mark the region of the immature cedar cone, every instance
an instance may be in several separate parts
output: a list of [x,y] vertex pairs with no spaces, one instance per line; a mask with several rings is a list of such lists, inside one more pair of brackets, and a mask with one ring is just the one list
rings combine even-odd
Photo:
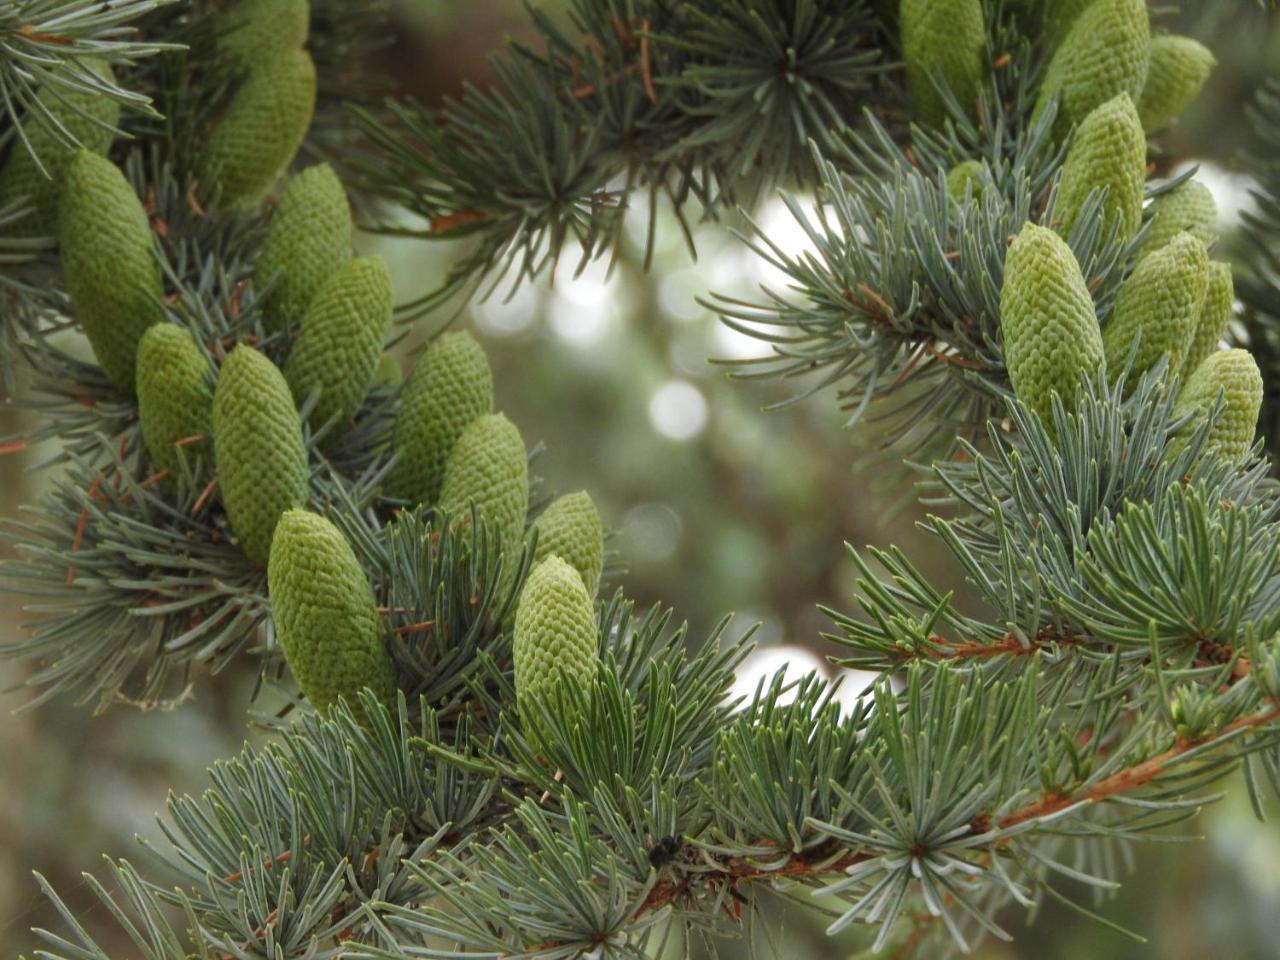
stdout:
[[1135,235],[1141,223],[1144,196],[1147,142],[1136,109],[1128,93],[1121,93],[1090,112],[1078,128],[1064,164],[1055,210],[1062,234],[1067,237],[1093,189],[1106,190],[1102,205],[1105,229],[1115,225],[1120,239],[1126,243]]
[[153,235],[143,205],[121,171],[110,160],[84,149],[78,152],[66,170],[60,207],[59,234],[64,274],[73,309],[105,374],[120,390],[132,395],[135,390],[135,363],[139,340],[149,326],[164,319],[162,275],[155,256]]
[[1209,431],[1204,451],[1210,457],[1234,462],[1242,458],[1250,449],[1254,441],[1263,392],[1262,378],[1253,357],[1247,350],[1236,348],[1212,353],[1199,365],[1186,382],[1176,402],[1174,411],[1176,415],[1195,414],[1187,430],[1194,430],[1207,419],[1222,394],[1224,403],[1221,414]]
[[267,572],[273,624],[288,664],[304,695],[318,711],[327,711],[341,696],[361,716],[357,694],[367,686],[383,703],[392,704],[396,693],[390,658],[383,643],[381,621],[370,585],[355,555],[342,533],[327,519],[299,508],[284,512],[274,534]]
[[285,378],[269,359],[246,345],[239,345],[229,355],[221,368],[215,391],[213,415],[214,449],[222,500],[241,549],[251,562],[261,568],[267,564],[273,533],[282,514],[288,509],[307,505],[310,479],[301,423]]
[[[205,355],[188,330],[174,323],[159,323],[149,328],[139,342],[137,358],[137,389],[139,420],[143,437],[152,462],[156,468],[178,475],[182,461],[193,463],[200,456],[210,467],[213,393],[207,376],[209,368]],[[195,437],[203,438],[197,443],[179,447],[177,443]]]
[[1233,314],[1234,296],[1233,272],[1230,265],[1222,262],[1210,262],[1208,267],[1206,291],[1191,343],[1182,370],[1182,381],[1184,385],[1191,375],[1210,354],[1214,352],[1225,333]]
[[[0,173],[0,208],[25,196],[33,211],[5,229],[12,236],[53,236],[57,229],[58,203],[66,170],[78,150],[59,139],[45,118],[37,118],[35,107],[27,113],[23,128],[30,147],[15,137],[8,159]],[[119,102],[100,94],[68,91],[47,84],[39,90],[36,100],[75,140],[81,148],[97,154],[105,154],[111,145],[119,118]],[[114,79],[109,65],[95,58],[83,58],[80,63],[110,83]]]
[[1184,231],[1196,237],[1208,247],[1216,238],[1217,207],[1212,193],[1203,183],[1192,180],[1158,196],[1147,209],[1151,223],[1143,239],[1139,254],[1144,257],[1166,245],[1174,236]]
[[1203,45],[1188,37],[1165,35],[1151,39],[1148,74],[1138,105],[1144,129],[1150,132],[1160,129],[1176,117],[1200,92],[1216,64],[1213,54]]
[[1015,239],[1007,253],[1001,299],[1001,327],[1005,361],[1016,397],[1037,414],[1047,429],[1052,430],[1052,393],[1058,393],[1065,407],[1070,411],[1084,382],[1103,370],[1104,352],[1094,305],[1078,264],[1068,245],[1052,230],[1028,222]]
[[304,46],[308,37],[310,22],[310,8],[308,0],[241,0],[224,16],[225,30],[219,46],[239,68],[247,69]]
[[1108,369],[1113,377],[1120,377],[1136,337],[1141,337],[1130,373],[1131,383],[1165,356],[1169,357],[1169,371],[1179,373],[1190,348],[1205,297],[1208,278],[1208,258],[1203,242],[1188,233],[1180,233],[1166,245],[1140,262],[1121,287],[1103,336]]
[[432,342],[415,364],[402,391],[392,430],[392,446],[399,457],[386,482],[389,495],[415,504],[432,504],[438,500],[450,452],[467,426],[477,418],[491,411],[493,402],[493,380],[485,353],[477,341],[466,331],[444,333]]
[[1095,0],[1074,21],[1051,60],[1042,83],[1035,110],[1037,117],[1057,95],[1062,98],[1055,122],[1054,135],[1062,139],[1073,125],[1080,123],[1092,110],[1121,93],[1127,93],[1136,103],[1146,79],[1150,38],[1148,17],[1145,0]]
[[980,160],[967,160],[956,165],[947,173],[946,182],[948,195],[959,201],[963,201],[967,188],[971,186],[974,198],[981,196],[985,166]]
[[508,582],[518,562],[528,504],[527,453],[518,429],[503,414],[487,414],[472,421],[462,432],[448,457],[439,499],[442,510],[449,517],[460,518],[474,503],[475,517],[486,524],[490,540],[503,554],[503,576]]
[[589,596],[596,596],[603,565],[603,528],[597,508],[589,495],[583,491],[562,496],[551,503],[535,522],[534,527],[537,532],[537,541],[534,557],[535,563],[551,555],[557,555],[574,567],[582,578]]
[[537,744],[544,734],[538,718],[540,709],[556,709],[558,692],[563,682],[585,689],[595,680],[598,658],[598,633],[592,600],[577,571],[560,557],[550,555],[532,570],[521,591],[515,618],[513,652],[517,706],[527,736]]
[[319,390],[318,398],[309,419],[316,428],[335,417],[341,424],[355,415],[368,391],[391,318],[392,306],[391,279],[384,262],[379,257],[363,257],[349,261],[324,283],[309,306],[299,335],[284,369],[296,402],[301,405],[313,390]]
[[981,0],[902,0],[900,11],[900,31],[908,84],[920,118],[929,125],[941,126],[947,115],[945,103],[937,88],[938,81],[949,88],[961,107],[971,116],[976,112],[976,102],[983,83],[985,68],[986,33]]
[[233,96],[230,104],[206,143],[200,158],[202,177],[217,188],[217,202],[221,207],[254,206],[278,179],[293,159],[310,124],[316,100],[316,70],[306,50],[293,50],[254,66]]
[[315,292],[351,257],[353,228],[348,200],[343,186],[329,165],[321,164],[303,170],[288,182],[263,240],[256,266],[256,280],[259,290],[268,290],[263,310],[263,326],[272,331],[283,330],[287,323],[299,324]]

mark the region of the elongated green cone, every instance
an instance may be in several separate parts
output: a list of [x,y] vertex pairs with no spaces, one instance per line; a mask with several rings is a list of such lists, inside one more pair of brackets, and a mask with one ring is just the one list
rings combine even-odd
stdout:
[[1148,74],[1139,103],[1139,110],[1145,130],[1152,132],[1162,128],[1179,115],[1182,111],[1200,92],[1216,64],[1213,54],[1203,45],[1188,37],[1166,35],[1153,38],[1150,46]]
[[1224,404],[1221,415],[1211,428],[1206,439],[1205,455],[1233,462],[1243,458],[1253,444],[1263,393],[1263,382],[1255,360],[1247,350],[1236,348],[1212,353],[1195,370],[1185,384],[1175,405],[1175,415],[1195,415],[1187,430],[1195,429],[1208,418],[1221,394]]
[[[153,466],[177,476],[183,462],[194,463],[198,457],[211,467],[213,391],[208,378],[209,367],[204,354],[188,330],[174,323],[159,323],[148,329],[139,343],[137,361],[137,391],[140,427]],[[178,441],[189,441],[181,447]],[[194,443],[190,438],[203,438]]]
[[392,445],[398,457],[387,482],[388,495],[416,504],[432,504],[439,498],[450,452],[467,426],[479,417],[491,411],[493,402],[493,379],[484,350],[467,331],[444,333],[430,345],[415,364],[404,387],[392,430]]
[[316,291],[351,258],[353,228],[349,205],[344,188],[329,165],[321,164],[306,169],[294,176],[287,184],[263,241],[256,267],[256,282],[260,290],[268,289],[263,309],[263,326],[270,331],[280,331],[287,325],[300,323]]
[[536,744],[544,737],[538,718],[539,710],[556,709],[560,701],[559,692],[565,683],[586,689],[595,679],[599,657],[597,625],[591,598],[577,571],[560,557],[550,556],[540,562],[530,574],[521,591],[515,618],[513,653],[517,705],[526,734]]
[[382,703],[391,704],[396,694],[390,659],[382,640],[382,625],[370,585],[352,549],[340,531],[329,520],[304,510],[292,509],[283,513],[274,535],[268,568],[268,581],[273,623],[287,662],[304,695],[318,711],[326,711],[342,697],[362,717],[356,694],[368,687]]
[[1206,291],[1191,343],[1182,369],[1182,380],[1184,384],[1205,359],[1216,350],[1219,342],[1224,337],[1233,314],[1234,304],[1234,289],[1233,272],[1230,264],[1214,261],[1208,265]]
[[1045,16],[1044,37],[1053,45],[1061,42],[1084,10],[1096,0],[1050,0]]
[[1139,98],[1147,76],[1150,36],[1145,0],[1095,0],[1074,21],[1051,60],[1038,96],[1035,112],[1037,117],[1056,96],[1062,98],[1054,127],[1055,136],[1061,140],[1073,126],[1082,122],[1091,111],[1122,93],[1127,93],[1135,103]]
[[241,68],[249,69],[304,46],[308,37],[310,22],[310,6],[308,0],[240,0],[224,17],[225,31],[220,42],[221,49]]
[[1093,189],[1106,190],[1103,209],[1106,227],[1116,226],[1120,239],[1126,243],[1136,234],[1141,222],[1145,183],[1146,141],[1136,108],[1126,92],[1093,109],[1079,126],[1065,161],[1055,210],[1064,236],[1069,234]]
[[296,402],[301,405],[312,391],[320,391],[309,420],[316,428],[335,417],[340,424],[354,416],[369,389],[391,319],[392,299],[390,274],[379,257],[363,257],[349,261],[321,287],[309,307],[297,341],[287,361],[286,376]]
[[[60,141],[48,124],[29,116],[23,127],[31,149],[15,138],[9,157],[0,173],[0,208],[24,196],[34,210],[5,229],[8,235],[27,237],[56,235],[58,220],[58,205],[66,170],[79,149],[102,155],[106,154],[115,137],[114,129],[119,119],[119,105],[115,100],[98,94],[71,92],[44,86],[35,98],[79,144],[78,148]],[[86,58],[80,62],[107,81],[114,79],[109,65],[101,60]]]
[[909,88],[921,119],[929,125],[940,126],[948,115],[944,101],[936,86],[937,78],[950,89],[961,106],[972,116],[976,111],[976,102],[984,80],[986,64],[986,34],[981,0],[902,0],[900,8],[900,31]]
[[1204,184],[1192,179],[1152,200],[1148,213],[1152,223],[1142,241],[1140,256],[1146,256],[1164,246],[1178,234],[1185,231],[1196,237],[1208,247],[1216,240],[1217,207],[1213,195]]
[[603,567],[604,540],[602,523],[597,508],[589,495],[584,490],[558,498],[536,519],[537,543],[534,556],[535,563],[549,556],[558,556],[575,568],[581,577],[590,597],[596,596]]
[[1055,231],[1028,222],[1008,250],[1001,296],[1001,327],[1006,365],[1015,394],[1052,431],[1052,395],[1057,392],[1067,410],[1073,409],[1082,386],[1104,368],[1104,350],[1092,299],[1072,250]]
[[266,567],[276,524],[286,510],[307,505],[310,480],[301,423],[285,378],[269,359],[246,345],[239,345],[229,355],[221,368],[215,391],[213,417],[214,450],[222,500],[241,550],[254,565]]
[[502,414],[487,414],[472,421],[461,434],[448,458],[440,495],[440,506],[446,515],[459,519],[473,503],[476,517],[487,525],[491,539],[501,549],[504,559],[503,574],[504,582],[509,582],[518,561],[528,503],[527,455],[524,443],[517,428]]
[[236,206],[251,207],[257,204],[290,164],[300,145],[310,124],[316,100],[316,74],[314,65],[306,50],[294,50],[254,67],[234,95],[225,113],[204,146],[200,159],[201,176],[217,190],[217,203],[224,208]]
[[956,165],[947,173],[946,182],[948,195],[959,201],[963,201],[967,189],[972,189],[974,197],[979,197],[983,190],[985,165],[979,160],[969,160]]
[[148,327],[164,319],[162,275],[154,251],[154,238],[142,203],[120,170],[106,158],[81,149],[66,170],[59,222],[59,234],[64,274],[73,309],[105,374],[117,388],[131,396],[135,390],[135,361],[139,342]]
[[1208,278],[1208,257],[1203,243],[1188,233],[1181,233],[1166,245],[1142,261],[1121,287],[1103,337],[1108,369],[1115,378],[1121,374],[1136,338],[1141,337],[1130,373],[1131,383],[1167,355],[1170,371],[1180,371],[1191,346],[1205,297]]

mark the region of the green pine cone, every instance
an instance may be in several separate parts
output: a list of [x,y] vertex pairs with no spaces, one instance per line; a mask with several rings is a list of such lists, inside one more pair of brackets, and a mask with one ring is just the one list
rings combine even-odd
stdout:
[[1103,337],[1108,369],[1117,378],[1123,370],[1134,341],[1141,333],[1141,339],[1130,373],[1131,382],[1155,365],[1163,357],[1168,356],[1170,371],[1180,371],[1191,346],[1205,296],[1208,278],[1208,257],[1203,243],[1191,234],[1181,233],[1159,250],[1142,261],[1121,287]]
[[1046,11],[1043,36],[1051,45],[1055,45],[1063,40],[1084,10],[1092,4],[1095,0],[1052,0],[1046,5],[1050,8]]
[[1139,101],[1139,109],[1144,129],[1149,132],[1162,128],[1175,118],[1200,93],[1217,62],[1213,55],[1204,45],[1188,37],[1165,35],[1151,39],[1148,74]]
[[296,402],[301,405],[313,390],[319,390],[318,398],[309,420],[317,428],[335,417],[342,424],[356,414],[371,384],[391,319],[392,307],[391,279],[385,264],[379,257],[362,257],[349,261],[321,287],[309,306],[300,334],[284,369]]
[[504,559],[504,581],[514,573],[523,539],[525,517],[528,509],[528,486],[527,455],[524,443],[517,428],[502,414],[486,414],[472,421],[462,432],[448,457],[440,494],[440,507],[447,516],[458,519],[474,504],[475,516],[487,525],[491,540],[502,552]]
[[1194,415],[1188,430],[1195,429],[1207,419],[1222,394],[1224,401],[1222,413],[1209,432],[1203,452],[1210,457],[1235,462],[1244,457],[1253,444],[1263,395],[1263,382],[1255,360],[1247,350],[1237,348],[1213,352],[1195,370],[1185,384],[1175,405],[1175,415]]
[[1164,246],[1178,234],[1185,231],[1196,237],[1208,247],[1216,240],[1217,207],[1213,195],[1205,185],[1197,181],[1190,180],[1156,198],[1147,211],[1152,222],[1143,239],[1139,255],[1144,257]]
[[1235,294],[1232,268],[1228,263],[1209,262],[1205,295],[1192,340],[1182,370],[1182,380],[1184,385],[1191,375],[1209,355],[1217,350],[1218,344],[1225,334],[1233,315]]
[[84,149],[78,152],[66,170],[60,207],[59,234],[64,274],[73,309],[105,374],[119,390],[131,395],[135,392],[135,366],[138,344],[148,327],[164,319],[162,274],[156,258],[151,227],[141,202],[122,172],[109,159]]
[[536,563],[554,554],[574,567],[581,577],[589,596],[594,597],[597,592],[603,567],[604,539],[603,527],[597,508],[588,493],[581,491],[562,496],[550,504],[533,524],[538,536],[534,557]]
[[968,160],[960,163],[951,168],[946,177],[946,183],[948,195],[958,201],[963,201],[966,194],[966,190],[971,188],[974,198],[981,196],[984,183],[985,166],[981,160]]
[[[23,127],[30,149],[18,139],[14,140],[9,157],[0,173],[0,208],[24,196],[34,210],[5,230],[14,237],[54,236],[57,229],[59,200],[66,171],[80,148],[102,155],[106,154],[115,137],[114,129],[119,122],[119,103],[111,98],[91,93],[69,92],[47,86],[41,88],[36,98],[40,105],[52,115],[79,144],[79,148],[61,142],[47,124],[29,116]],[[80,62],[107,81],[114,80],[109,64],[95,58],[85,58]],[[33,149],[44,169],[43,173],[32,154]]]
[[415,364],[402,392],[392,431],[392,446],[399,457],[387,480],[388,494],[414,504],[433,504],[439,498],[447,461],[456,442],[470,423],[493,409],[493,380],[486,356],[480,344],[466,331],[445,333],[432,342]]
[[900,8],[900,32],[909,88],[921,119],[931,126],[942,126],[947,114],[944,101],[936,86],[938,80],[944,83],[971,117],[975,114],[978,96],[983,85],[986,71],[986,33],[981,0],[902,0]]
[[1037,117],[1056,96],[1061,98],[1054,129],[1055,135],[1060,140],[1097,107],[1122,93],[1127,93],[1135,103],[1139,98],[1147,76],[1150,36],[1149,23],[1145,0],[1095,0],[1076,18],[1051,60],[1040,89],[1035,111]]
[[1108,228],[1115,226],[1122,241],[1127,242],[1136,234],[1141,224],[1145,185],[1147,143],[1136,109],[1127,93],[1122,93],[1091,111],[1078,128],[1064,163],[1055,211],[1061,223],[1060,232],[1067,237],[1093,189],[1106,189],[1103,201],[1104,224]]
[[1070,411],[1083,384],[1104,369],[1104,350],[1093,303],[1080,268],[1069,246],[1055,231],[1028,222],[1015,239],[1007,254],[1001,297],[1001,329],[1006,367],[1016,396],[1052,431],[1052,394],[1056,392]]
[[321,164],[305,169],[289,180],[263,241],[256,266],[256,277],[262,290],[270,284],[263,308],[263,324],[268,331],[280,331],[287,325],[300,323],[315,292],[351,258],[353,226],[347,196],[341,183],[329,165]]
[[229,354],[221,369],[215,390],[213,414],[214,449],[222,499],[233,531],[243,553],[255,566],[266,567],[275,528],[285,510],[306,506],[309,494],[309,473],[301,423],[285,378],[269,359],[246,345],[239,345]]
[[241,68],[250,68],[303,47],[307,41],[310,24],[310,8],[308,0],[240,0],[224,17],[225,32],[220,41],[220,48]]
[[289,509],[281,517],[271,546],[268,579],[273,624],[288,664],[304,695],[318,711],[325,712],[342,697],[361,716],[357,694],[367,687],[385,704],[393,704],[396,689],[389,655],[383,643],[381,621],[370,585],[348,541],[330,521],[304,509]]
[[[213,393],[208,380],[209,365],[203,352],[188,330],[174,323],[159,323],[149,328],[139,342],[137,360],[137,390],[139,419],[143,438],[153,464],[159,469],[178,475],[183,462],[193,463],[198,455],[209,464],[211,447]],[[177,446],[178,441],[197,436],[205,440],[190,446]]]
[[515,617],[513,648],[514,671],[518,710],[527,736],[536,743],[543,736],[537,719],[539,709],[556,709],[558,692],[564,682],[585,689],[595,680],[599,656],[598,631],[592,600],[577,571],[563,559],[552,555],[536,565],[522,588]]
[[316,70],[306,50],[294,50],[268,61],[255,65],[234,95],[228,108],[204,146],[199,163],[203,178],[216,189],[217,202],[221,207],[255,206],[291,163],[309,127],[316,100]]

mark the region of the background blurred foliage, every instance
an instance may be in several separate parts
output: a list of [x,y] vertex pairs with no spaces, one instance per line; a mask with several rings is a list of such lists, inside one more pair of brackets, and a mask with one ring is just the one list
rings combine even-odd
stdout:
[[[577,278],[573,260],[562,261],[555,277],[505,299],[506,288],[458,316],[481,336],[494,366],[499,407],[510,412],[529,442],[546,446],[536,468],[552,491],[588,488],[612,529],[615,575],[641,603],[668,603],[701,634],[726,611],[737,612],[736,630],[760,621],[761,666],[789,661],[807,670],[825,653],[819,602],[849,607],[853,576],[840,542],[898,544],[932,577],[957,577],[930,557],[915,508],[904,508],[902,473],[876,460],[873,430],[845,433],[830,392],[767,414],[759,409],[794,396],[791,384],[733,383],[707,358],[755,355],[759,346],[720,327],[696,299],[712,290],[747,295],[773,277],[722,225],[699,230],[695,263],[675,230],[664,230],[651,275],[640,268],[645,223],[637,211],[618,262],[592,264]],[[239,749],[253,688],[252,664],[241,660],[240,669],[202,683],[187,706],[163,718],[119,708],[99,717],[59,701],[30,713],[7,715],[26,701],[22,691],[0,697],[0,914],[0,941],[11,956],[33,945],[26,928],[48,921],[48,908],[27,873],[36,868],[67,894],[100,851],[139,856],[128,837],[156,834],[152,817],[168,790],[199,791],[207,764]],[[1280,934],[1280,830],[1256,826],[1241,789],[1170,839],[1202,834],[1208,842],[1151,844],[1139,850],[1137,879],[1099,909],[1105,916],[1150,938],[1144,945],[1065,911],[1051,910],[1011,945],[987,944],[982,958],[1223,960],[1276,958]],[[1188,3],[1179,28],[1209,44],[1221,61],[1210,86],[1169,139],[1168,164],[1202,160],[1228,168],[1250,137],[1242,110],[1263,74],[1280,68],[1280,16],[1260,14],[1252,0]],[[483,3],[400,0],[398,40],[382,60],[406,92],[430,104],[488,76],[484,58],[507,36],[523,37],[527,22],[519,0],[487,0]],[[406,300],[438,284],[455,252],[447,246],[369,237],[365,242],[391,263],[399,299]],[[785,921],[757,943],[756,955],[815,958],[857,954],[858,935],[827,941],[817,916],[790,906]],[[12,456],[0,460],[0,515],[10,516],[42,480]],[[775,237],[800,240],[776,203],[757,213]],[[419,323],[398,348],[406,358],[444,317]],[[0,629],[17,629],[18,606],[5,599]],[[21,682],[13,667],[0,664],[0,683]],[[0,434],[15,427],[12,412],[0,410]],[[721,949],[725,957],[748,956],[744,944]]]

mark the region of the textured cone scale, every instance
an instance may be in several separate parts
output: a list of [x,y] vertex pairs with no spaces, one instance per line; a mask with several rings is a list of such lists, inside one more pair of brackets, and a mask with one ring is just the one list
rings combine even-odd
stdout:
[[320,393],[309,420],[317,428],[333,418],[343,423],[355,414],[369,389],[381,353],[392,310],[391,280],[384,262],[378,257],[364,257],[349,261],[323,285],[310,304],[300,334],[287,361],[286,376],[296,402],[301,405],[314,389]]
[[275,531],[268,569],[268,580],[273,624],[289,667],[305,696],[317,710],[326,711],[342,697],[359,712],[357,693],[368,687],[384,704],[394,702],[395,688],[390,659],[382,640],[382,625],[370,585],[347,540],[329,520],[304,510],[286,510]]
[[1225,334],[1229,323],[1233,315],[1234,295],[1233,273],[1230,265],[1222,262],[1211,262],[1208,267],[1206,291],[1191,343],[1182,370],[1182,379],[1184,384],[1201,363],[1216,350],[1219,342]]
[[597,508],[589,495],[584,491],[562,496],[549,505],[533,525],[538,533],[534,559],[535,563],[553,555],[558,556],[576,569],[591,597],[596,596],[603,567],[603,528]]
[[230,104],[206,143],[199,160],[203,178],[217,189],[218,203],[223,207],[255,205],[283,173],[295,155],[310,124],[316,98],[316,71],[310,56],[303,50],[294,50],[254,67],[234,95]]
[[1117,378],[1123,370],[1136,337],[1142,336],[1130,373],[1131,382],[1155,365],[1163,357],[1168,356],[1170,371],[1180,371],[1190,348],[1204,301],[1208,278],[1208,257],[1203,243],[1189,234],[1181,233],[1161,249],[1143,260],[1121,287],[1103,337],[1108,369]]
[[976,103],[986,71],[986,35],[981,0],[902,0],[900,11],[900,31],[909,88],[921,119],[931,125],[940,126],[948,115],[943,99],[935,85],[939,78],[971,116],[976,112]]
[[1161,195],[1151,202],[1148,213],[1152,222],[1142,242],[1141,255],[1146,256],[1164,246],[1178,234],[1185,231],[1196,237],[1208,247],[1216,238],[1217,206],[1211,191],[1202,183],[1191,180]]
[[[183,460],[192,463],[201,456],[207,465],[210,461],[213,393],[207,375],[209,367],[204,354],[188,330],[173,323],[160,323],[148,329],[139,343],[137,358],[137,392],[140,427],[153,465],[159,470],[167,470],[176,475]],[[178,447],[178,442],[201,436],[203,441]]]
[[[0,173],[0,208],[24,196],[34,210],[18,222],[5,228],[7,233],[18,236],[51,236],[56,233],[58,209],[65,173],[78,149],[59,140],[47,124],[30,121],[23,126],[31,149],[15,139],[8,159]],[[40,90],[37,100],[73,137],[83,149],[96,154],[105,154],[113,141],[119,117],[118,103],[110,98],[95,94],[76,93],[45,87]],[[106,80],[112,80],[111,68],[104,62],[94,59],[80,61]],[[43,173],[32,154],[33,149],[44,169]]]
[[225,16],[225,32],[220,43],[221,48],[240,68],[249,68],[304,46],[308,37],[310,22],[310,6],[308,0],[240,0]]
[[256,566],[266,566],[276,524],[287,509],[305,506],[308,500],[308,466],[299,417],[284,376],[265,356],[242,344],[232,351],[221,368],[215,392],[213,416],[214,447],[222,500],[241,550]]
[[1127,242],[1135,235],[1141,223],[1145,184],[1146,141],[1136,108],[1127,93],[1121,93],[1089,113],[1077,130],[1064,164],[1055,213],[1064,237],[1069,234],[1092,190],[1106,190],[1103,206],[1106,227],[1115,226],[1122,241]]
[[948,195],[959,201],[963,201],[967,189],[971,189],[975,197],[981,196],[985,168],[983,162],[976,160],[969,160],[956,165],[947,173],[946,182]]
[[317,289],[351,257],[353,227],[346,193],[333,170],[326,163],[308,168],[292,178],[285,189],[262,244],[256,267],[256,283],[262,291],[269,288],[263,310],[264,327],[277,332],[290,323],[299,323]]
[[1214,56],[1205,46],[1188,37],[1166,35],[1153,38],[1150,45],[1148,75],[1139,102],[1139,110],[1144,128],[1149,132],[1162,128],[1176,117],[1200,92],[1216,64]]
[[537,719],[539,708],[555,709],[558,688],[565,682],[585,689],[596,676],[598,656],[597,625],[591,598],[577,571],[563,559],[551,555],[536,565],[522,588],[515,618],[513,652],[517,705],[526,734],[535,742],[542,736]]
[[1103,347],[1092,299],[1073,253],[1059,235],[1047,228],[1027,223],[1008,250],[1001,296],[1001,326],[1005,361],[1016,396],[1051,429],[1052,393],[1058,393],[1066,409],[1071,409],[1083,383],[1103,370]]
[[1220,394],[1223,398],[1224,405],[1220,416],[1209,431],[1204,451],[1207,456],[1235,462],[1247,453],[1254,441],[1263,392],[1262,378],[1256,363],[1249,351],[1237,348],[1213,353],[1200,364],[1185,383],[1175,406],[1175,413],[1179,415],[1194,415],[1189,430],[1204,422],[1213,410]]
[[527,453],[518,429],[502,414],[488,414],[473,420],[461,434],[448,457],[439,500],[442,509],[449,517],[462,517],[473,503],[476,517],[487,525],[491,539],[502,551],[504,558],[504,577],[509,578],[516,568],[528,505]]
[[1037,116],[1057,95],[1061,97],[1059,112],[1055,121],[1055,134],[1059,139],[1097,107],[1124,92],[1136,102],[1140,96],[1147,74],[1150,38],[1148,16],[1144,0],[1095,0],[1074,21],[1051,60],[1042,84],[1036,107]]
[[451,332],[438,337],[416,362],[403,389],[392,432],[392,446],[399,457],[387,481],[389,494],[415,504],[430,504],[438,500],[449,454],[467,426],[477,418],[492,411],[493,380],[486,356],[477,341],[468,332]]
[[164,319],[162,275],[156,259],[150,223],[141,202],[121,171],[106,158],[85,150],[79,151],[66,170],[59,220],[59,234],[64,275],[74,311],[106,376],[121,390],[132,395],[135,389],[135,366],[138,343],[149,326]]

